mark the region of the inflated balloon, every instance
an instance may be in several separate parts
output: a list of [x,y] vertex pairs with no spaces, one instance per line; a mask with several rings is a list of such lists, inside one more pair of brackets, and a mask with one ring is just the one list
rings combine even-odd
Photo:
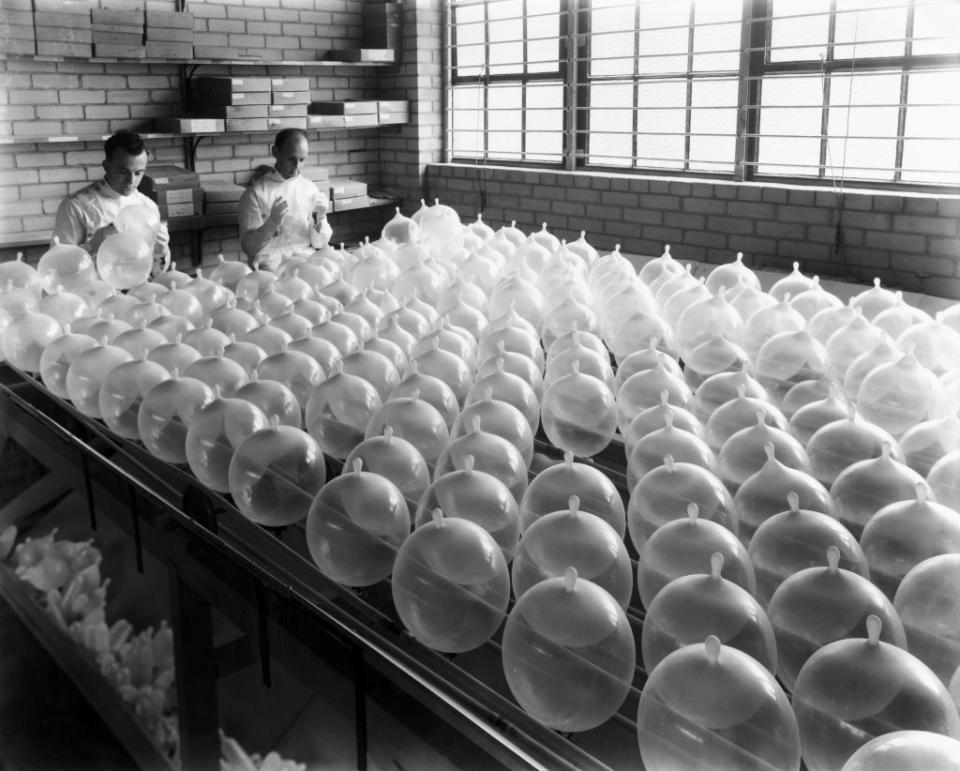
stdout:
[[260,312],[268,319],[272,319],[285,313],[290,311],[294,305],[294,301],[286,295],[275,291],[276,281],[270,287],[258,296],[252,306],[248,310],[255,313]]
[[289,525],[306,517],[314,498],[326,482],[326,470],[324,456],[316,441],[301,429],[278,424],[275,418],[270,426],[253,433],[237,447],[229,466],[228,479],[230,492],[240,512],[255,523],[273,527]]
[[308,511],[306,526],[307,543],[311,556],[324,575],[337,582],[349,586],[369,586],[387,577],[392,570],[398,549],[409,533],[409,518],[406,503],[401,492],[393,482],[383,476],[363,470],[361,459],[356,459],[346,472],[326,483],[314,499]]
[[918,771],[935,768],[944,771],[958,771],[960,767],[960,743],[957,739],[928,731],[903,730],[883,734],[862,745],[844,764],[841,771]]
[[382,401],[386,401],[400,382],[400,375],[393,363],[384,355],[375,351],[361,348],[343,356],[341,360],[342,369],[344,373],[357,376],[365,380],[375,388]]
[[54,293],[41,297],[35,308],[36,312],[43,313],[53,318],[61,325],[71,323],[88,314],[91,310],[83,298],[72,292],[66,292],[58,286]]
[[220,492],[229,492],[229,466],[237,449],[251,434],[269,427],[269,420],[259,408],[247,400],[220,396],[220,386],[214,386],[214,400],[196,412],[187,431],[185,447],[187,463],[199,481],[211,489]]
[[922,476],[890,455],[891,446],[883,444],[880,457],[858,461],[850,465],[838,475],[831,486],[831,495],[834,505],[833,514],[857,539],[861,536],[863,529],[875,513],[889,504],[914,498],[917,485],[928,487]]
[[430,483],[430,474],[429,469],[421,453],[409,441],[393,435],[392,427],[386,426],[382,435],[374,436],[364,440],[353,449],[344,462],[344,467],[351,468],[355,460],[362,460],[365,468],[390,480],[399,488],[406,501],[409,512],[409,522],[412,523],[418,503]]
[[497,283],[492,289],[489,296],[488,313],[491,319],[495,319],[509,312],[511,308],[515,308],[518,313],[537,327],[541,324],[544,310],[545,300],[542,294],[536,285],[516,275],[512,275]]
[[485,390],[475,401],[471,401],[469,395],[463,411],[456,418],[450,429],[450,439],[458,438],[468,431],[475,418],[479,418],[486,431],[501,436],[515,446],[528,467],[533,460],[534,446],[533,433],[525,416],[513,404],[494,397],[491,390]]
[[706,422],[717,408],[733,399],[738,398],[742,387],[744,396],[756,398],[766,401],[770,401],[769,396],[763,386],[748,372],[748,368],[745,364],[744,367],[736,371],[718,373],[707,378],[696,390],[691,410],[700,421]]
[[829,394],[836,381],[829,377],[822,377],[817,379],[802,381],[794,385],[782,398],[779,405],[782,412],[789,420],[801,406],[826,398]]
[[[255,328],[242,335],[237,339],[257,345],[265,351],[269,356],[283,351],[293,340],[290,334],[281,329],[266,324]],[[225,344],[217,338],[211,337],[211,344]]]
[[711,376],[723,372],[732,372],[741,370],[748,361],[748,356],[741,346],[722,336],[711,336],[688,352],[685,358],[684,379],[692,389],[696,389],[707,379]]
[[755,360],[764,343],[779,333],[786,332],[800,332],[806,327],[806,319],[797,311],[792,308],[789,303],[789,295],[785,297],[774,305],[758,309],[744,321],[741,331],[741,343],[751,360]]
[[793,691],[801,668],[813,654],[826,644],[851,637],[864,638],[868,637],[867,618],[873,615],[882,621],[881,640],[906,650],[906,637],[898,613],[888,598],[863,575],[840,567],[840,550],[830,546],[820,566],[803,569],[786,578],[777,588],[766,607],[776,637],[779,654],[778,675],[787,690]]
[[642,266],[638,274],[639,278],[651,288],[654,283],[678,274],[685,270],[682,264],[674,259],[672,256],[669,245],[665,245],[664,250],[660,257],[649,260]]
[[819,276],[814,276],[814,286],[792,297],[790,303],[793,308],[799,312],[809,321],[819,312],[827,308],[838,308],[843,306],[842,301],[833,294],[827,291],[820,285]]
[[651,602],[644,619],[642,633],[642,655],[645,669],[650,673],[670,653],[713,634],[725,645],[744,652],[763,665],[772,676],[777,674],[777,649],[772,626],[762,607],[750,593],[721,576],[723,556],[716,552],[711,558],[709,575],[683,575],[668,583]]
[[277,381],[289,387],[296,397],[302,408],[304,408],[315,386],[324,379],[325,373],[315,359],[306,353],[288,348],[280,352],[266,357],[258,364],[257,373],[259,379]]
[[609,477],[595,466],[574,461],[573,453],[566,452],[563,462],[548,467],[536,475],[531,481],[520,503],[521,532],[525,532],[538,518],[555,511],[563,510],[568,504],[570,495],[576,495],[580,502],[580,509],[599,516],[622,538],[626,531],[626,515],[623,501],[618,490]]
[[167,345],[167,339],[161,332],[147,327],[145,323],[141,322],[140,326],[126,331],[113,338],[112,344],[128,351],[133,359],[138,359],[146,355],[159,345]]
[[182,288],[193,293],[197,298],[203,308],[205,314],[209,314],[216,309],[225,305],[233,295],[221,282],[203,277],[202,271],[198,268],[194,279],[185,284]]
[[611,595],[591,581],[578,578],[576,569],[569,567],[562,577],[548,579],[535,585],[520,597],[511,612],[504,627],[502,655],[504,672],[512,694],[523,709],[541,724],[559,731],[585,731],[602,724],[615,714],[630,692],[636,661],[635,644],[630,624],[623,610]]
[[341,363],[337,362],[326,380],[315,387],[307,402],[304,414],[307,431],[320,445],[323,451],[338,459],[344,459],[356,445],[364,439],[364,433],[371,417],[380,408],[382,401],[376,389],[362,378],[343,372]]
[[672,580],[684,575],[711,573],[711,555],[719,552],[723,558],[723,576],[752,594],[756,595],[756,581],[753,567],[746,549],[734,533],[716,522],[698,519],[698,506],[692,502],[688,507],[686,518],[664,523],[649,537],[640,552],[637,570],[637,583],[643,607],[648,608],[659,591]]
[[537,519],[525,532],[513,562],[511,573],[514,596],[519,599],[531,587],[547,579],[561,577],[569,567],[575,568],[582,580],[589,580],[605,590],[626,610],[634,588],[631,562],[622,538],[605,522],[594,514],[579,511],[579,498],[571,496],[566,510],[553,512]]
[[[210,316],[210,326],[215,329],[229,336],[233,335],[238,338],[242,338],[246,334],[261,325],[253,314],[236,307],[235,301],[231,301],[225,306],[214,311]],[[194,295],[183,290],[177,290],[197,303],[197,309],[199,309],[199,304]]]
[[733,647],[723,646],[717,637],[710,635],[704,643],[686,646],[666,656],[652,672],[641,693],[637,719],[638,742],[644,767],[650,771],[673,771],[679,769],[738,768],[760,768],[799,771],[801,760],[799,731],[789,701],[774,677],[754,658]]
[[[545,347],[549,347],[554,340],[576,328],[592,332],[598,329],[598,321],[595,314],[589,307],[574,300],[567,300],[545,312],[542,330],[542,337]],[[651,335],[644,333],[642,339],[646,339]]]
[[159,332],[166,338],[167,342],[174,342],[178,339],[183,339],[181,337],[196,326],[183,317],[174,315],[167,315],[158,317],[148,324],[148,328]]
[[778,402],[794,385],[805,380],[816,379],[826,374],[829,364],[825,348],[805,330],[780,332],[767,339],[754,356],[754,375],[765,388],[774,400]]
[[943,504],[929,500],[927,485],[917,484],[915,499],[888,504],[875,513],[864,528],[860,541],[870,567],[871,580],[892,599],[905,575],[920,562],[938,555],[960,552],[960,513]]
[[148,360],[143,355],[113,367],[102,381],[98,397],[98,410],[102,419],[113,432],[123,437],[131,439],[139,439],[138,417],[141,404],[146,394],[157,384],[169,378],[170,374],[164,367]]
[[864,417],[898,437],[910,428],[927,419],[934,417],[934,409],[941,383],[934,373],[922,365],[912,353],[907,353],[898,360],[877,365],[861,382],[857,396],[858,409]]
[[634,351],[624,358],[619,360],[615,377],[615,386],[618,390],[629,377],[636,373],[656,367],[659,363],[670,373],[681,378],[684,374],[679,364],[678,360],[659,348],[659,337],[648,338],[646,347]]
[[251,271],[250,267],[245,262],[238,260],[226,260],[223,254],[218,254],[218,260],[216,266],[211,270],[209,277],[211,280],[218,281],[231,291],[235,292],[241,279],[248,275]]
[[416,361],[411,361],[408,367],[408,374],[390,391],[389,398],[404,397],[410,397],[416,392],[421,399],[427,402],[438,410],[450,430],[460,413],[458,400],[450,387],[444,381],[437,377],[421,373]]
[[238,302],[244,304],[248,310],[261,294],[271,290],[278,277],[275,273],[262,269],[255,269],[238,280],[235,291]]
[[153,268],[153,244],[137,233],[120,231],[109,235],[104,239],[97,252],[96,263],[100,277],[109,284],[118,289],[129,289],[147,280]]
[[[63,330],[63,334],[52,340],[44,349],[39,359],[38,368],[42,381],[49,391],[60,398],[68,398],[66,387],[66,377],[70,366],[75,358],[82,352],[100,344],[89,335],[70,332],[70,325],[66,325]],[[0,335],[5,335],[4,329],[0,329]]]
[[760,281],[754,272],[743,263],[743,252],[738,252],[734,261],[716,266],[710,272],[706,280],[706,288],[713,294],[717,294],[720,289],[730,290],[739,285],[760,288]]
[[643,475],[631,491],[627,512],[627,525],[630,538],[638,553],[656,529],[667,522],[687,517],[690,504],[697,504],[699,518],[717,522],[737,535],[738,523],[733,498],[716,475],[699,465],[674,461],[672,456],[666,455],[662,464]]
[[709,417],[704,428],[703,435],[710,447],[717,452],[734,434],[743,429],[757,424],[757,413],[763,413],[765,424],[784,430],[788,430],[788,423],[782,412],[770,402],[760,398],[746,396],[744,387],[739,385],[737,397],[717,407]]
[[0,286],[6,286],[10,281],[14,287],[24,289],[39,298],[43,290],[39,275],[34,267],[23,260],[23,252],[18,252],[15,259],[0,263]]
[[382,236],[389,239],[399,245],[405,244],[418,241],[420,228],[416,222],[400,213],[400,208],[396,206],[394,215],[383,227],[381,232]]
[[299,270],[295,269],[291,272],[287,271],[282,271],[280,276],[273,286],[274,291],[289,298],[294,303],[306,299],[311,299],[314,295],[314,291],[310,284],[299,274]]
[[464,403],[473,382],[473,378],[469,368],[462,358],[448,351],[439,348],[439,342],[435,342],[433,349],[413,359],[420,373],[436,377],[448,384],[456,397],[459,404]]
[[[614,376],[610,362],[609,354],[605,349],[601,352],[579,343],[579,331],[573,331],[574,342],[566,348],[548,357],[544,380],[548,384],[557,378],[570,373],[573,361],[577,362],[581,373],[592,376],[604,382],[611,391],[614,387]],[[557,346],[553,345],[551,351]]]
[[463,243],[463,230],[459,216],[451,207],[441,204],[437,201],[434,205],[425,209],[418,222],[420,229],[420,241],[426,249],[439,258],[445,257],[450,258],[459,253]]
[[861,385],[865,377],[878,365],[899,361],[903,354],[890,339],[885,339],[871,349],[860,354],[850,363],[844,375],[842,383],[844,396],[850,400],[856,400]]
[[[160,231],[161,223],[159,213],[154,209],[142,204],[133,204],[122,207],[118,212],[113,223],[119,234],[130,235],[139,239],[152,246]],[[103,245],[101,245],[98,257],[102,253]]]
[[638,440],[630,451],[627,461],[627,487],[632,490],[643,475],[663,464],[664,457],[668,455],[678,462],[692,463],[713,472],[717,470],[717,458],[705,441],[698,436],[674,426],[672,413],[665,414],[666,426],[651,432]]
[[824,426],[835,421],[843,419],[849,415],[850,405],[832,380],[828,394],[825,398],[813,401],[798,408],[791,417],[789,423],[789,429],[802,445],[806,445],[815,432]]
[[151,454],[166,462],[181,464],[186,463],[186,436],[195,414],[214,399],[214,393],[206,384],[193,378],[183,377],[174,368],[171,372],[172,377],[155,384],[144,396],[138,412],[138,432],[141,440]]
[[861,418],[851,405],[848,418],[827,424],[814,433],[807,442],[806,449],[812,468],[812,473],[820,482],[829,487],[843,470],[857,461],[879,457],[883,454],[884,442],[890,445],[890,454],[895,460],[903,461],[903,456],[898,444],[889,432]]
[[882,621],[872,615],[867,622],[868,640],[850,639],[829,643],[811,656],[799,673],[794,691],[793,706],[800,730],[804,763],[812,771],[840,768],[860,746],[879,735],[898,730],[925,730],[960,739],[960,718],[945,687],[925,665],[909,653],[880,639]]
[[157,283],[168,288],[172,288],[174,284],[181,287],[193,279],[191,276],[177,269],[177,264],[174,260],[170,265],[168,269],[158,274],[153,280]]
[[776,590],[785,579],[801,570],[822,565],[824,555],[831,546],[838,549],[841,567],[869,578],[869,571],[865,557],[854,535],[835,519],[821,512],[800,508],[798,495],[792,491],[787,497],[789,508],[765,520],[757,529],[750,540],[748,550],[754,565],[757,579],[757,598],[765,608]]
[[16,316],[27,311],[36,311],[39,303],[37,295],[25,289],[14,287],[11,280],[8,280],[6,286],[0,290],[0,310],[9,316]]
[[472,369],[476,364],[476,341],[468,331],[447,323],[440,325],[422,338],[414,345],[409,358],[414,359],[433,349],[435,340],[438,347],[459,356]]
[[851,306],[859,309],[867,320],[872,322],[879,313],[897,304],[900,299],[895,292],[881,287],[880,279],[876,277],[873,282],[873,287],[863,291],[851,298]]
[[36,373],[40,371],[40,360],[45,348],[62,335],[63,329],[57,321],[48,315],[31,311],[26,311],[11,319],[3,333],[2,346],[3,357],[14,366],[29,373]]
[[438,508],[447,512],[446,516],[467,519],[479,525],[493,537],[508,562],[513,558],[520,537],[518,508],[517,503],[510,491],[500,480],[488,473],[475,469],[473,456],[466,456],[463,468],[442,475],[426,488],[417,505],[414,526],[418,527],[431,521],[433,511]]
[[755,311],[777,305],[777,301],[759,288],[742,284],[740,284],[730,289],[729,302],[737,311],[745,323]]
[[799,263],[794,261],[791,273],[777,280],[771,287],[768,293],[778,301],[782,301],[787,294],[795,296],[801,292],[811,288],[814,283],[812,278],[804,275],[799,269]]
[[391,584],[394,604],[401,621],[411,634],[427,647],[449,653],[458,653],[472,650],[487,641],[498,629],[504,618],[510,594],[507,564],[493,537],[476,523],[460,518],[446,518],[436,509],[432,521],[414,530],[401,546],[396,556]]
[[398,316],[394,313],[384,318],[381,322],[378,328],[378,336],[382,339],[393,343],[409,358],[412,351],[417,342],[417,338],[412,334],[400,325]]
[[311,336],[320,338],[336,346],[342,357],[362,347],[361,342],[355,331],[345,324],[335,321],[332,317],[312,327]]
[[617,419],[621,433],[625,433],[636,416],[645,409],[656,405],[662,401],[662,393],[666,390],[670,404],[689,411],[694,403],[694,394],[681,376],[673,373],[672,367],[665,362],[672,361],[665,355],[661,354],[658,362],[653,368],[640,371],[627,378],[620,387],[616,395]]
[[842,383],[847,370],[854,360],[864,352],[873,349],[886,339],[886,334],[874,326],[857,311],[853,319],[832,333],[824,345],[830,364],[829,374]]
[[612,329],[607,329],[604,338],[618,361],[622,361],[635,352],[643,349],[652,337],[658,340],[657,347],[674,359],[680,354],[675,334],[672,329],[660,315],[638,309]]
[[465,468],[467,456],[473,456],[476,468],[491,474],[501,480],[508,488],[518,502],[522,499],[528,484],[528,475],[527,468],[519,451],[509,441],[498,435],[483,430],[480,417],[474,416],[471,426],[463,435],[450,442],[437,459],[434,474],[434,480],[453,470]]
[[764,446],[769,443],[773,444],[777,458],[785,465],[808,473],[812,471],[811,462],[803,446],[787,431],[768,424],[766,412],[757,411],[755,425],[738,431],[728,438],[717,455],[717,464],[718,474],[731,491],[735,492],[739,486],[762,467],[768,456]]
[[960,476],[958,472],[960,468],[960,451],[955,450],[946,454],[931,467],[926,479],[937,500],[955,511],[960,512]]
[[941,458],[960,449],[960,417],[952,415],[948,417],[921,423],[905,432],[900,439],[900,446],[904,456],[904,463],[925,478]]
[[[883,310],[872,319],[874,325],[886,332],[894,341],[911,326],[932,321],[930,314],[905,302],[899,289],[896,293],[898,299],[895,304]],[[951,326],[946,320],[947,310],[941,320]],[[956,331],[960,331],[957,327],[952,327]]]
[[415,389],[411,396],[390,397],[370,417],[365,430],[364,439],[381,434],[386,427],[390,427],[394,435],[405,439],[415,446],[429,464],[434,464],[448,445],[450,440],[448,429],[442,415],[428,402],[419,398],[419,394]]
[[300,428],[303,422],[303,411],[295,395],[288,386],[274,380],[258,380],[255,370],[250,377],[250,381],[238,389],[234,394],[234,398],[241,399],[249,402],[260,409],[271,423],[274,418],[282,425]]
[[73,360],[67,372],[65,383],[68,396],[78,411],[92,418],[101,418],[99,399],[101,385],[112,369],[123,362],[128,362],[133,359],[126,350],[104,343],[82,351]]
[[687,431],[703,438],[705,431],[703,424],[690,412],[684,409],[669,404],[669,394],[665,389],[661,394],[661,404],[646,408],[635,416],[623,437],[623,441],[627,454],[631,452],[636,443],[650,432],[667,427],[667,413],[671,414],[673,425],[677,428]]
[[[655,281],[646,283],[654,294],[659,307],[663,308],[666,302],[678,291],[695,287],[700,283],[692,274],[693,264],[688,264],[680,271],[671,275],[663,274]],[[642,281],[646,267],[644,266],[639,275]]]
[[[706,321],[712,317],[726,330],[741,327],[739,314],[724,300],[717,301],[705,287],[704,278],[677,291],[660,304],[660,312],[665,321],[677,331],[678,343],[681,349],[681,355],[685,351],[684,342],[688,345],[697,343],[700,337],[706,333],[705,327],[701,325],[700,320]],[[681,328],[680,321],[681,316],[692,308],[695,309],[688,316],[682,327],[684,335],[683,341],[680,335]]]
[[191,364],[201,358],[200,353],[194,348],[182,342],[179,336],[172,342],[159,345],[150,350],[147,356],[148,360],[158,363],[170,372],[176,369],[179,372],[185,371]]
[[927,665],[947,687],[960,664],[960,599],[956,590],[960,576],[960,554],[944,554],[920,562],[906,574],[894,597],[894,604],[904,625],[909,651]]
[[142,323],[148,324],[160,317],[171,314],[169,310],[161,304],[154,301],[146,301],[137,303],[121,313],[119,318],[134,327],[138,326]]
[[545,388],[541,411],[541,417],[544,431],[553,445],[581,457],[590,457],[602,451],[612,440],[617,428],[617,404],[613,394],[604,382],[579,371],[579,362],[574,360],[569,374],[557,378]]
[[248,382],[249,376],[242,366],[233,360],[222,355],[223,347],[215,355],[202,357],[191,363],[183,372],[184,377],[193,377],[207,384],[211,389],[219,387],[223,395],[229,397],[233,396],[238,389]]
[[94,322],[87,327],[84,333],[94,337],[98,340],[105,338],[111,342],[119,335],[134,328],[132,324],[124,320],[114,318],[112,314],[107,314],[106,317],[100,319]]
[[59,243],[58,237],[53,237],[50,248],[38,259],[37,274],[44,292],[53,292],[57,286],[61,286],[67,291],[72,291],[97,277],[96,267],[90,254],[78,246]]

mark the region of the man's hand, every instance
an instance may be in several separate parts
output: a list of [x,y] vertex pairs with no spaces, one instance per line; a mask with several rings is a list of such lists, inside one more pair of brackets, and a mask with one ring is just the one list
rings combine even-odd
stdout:
[[111,223],[101,228],[94,233],[89,243],[91,253],[95,255],[98,251],[104,240],[109,236],[118,232],[115,226]]
[[270,225],[275,230],[279,229],[282,219],[289,209],[289,204],[283,197],[279,197],[275,202],[272,207],[266,223]]

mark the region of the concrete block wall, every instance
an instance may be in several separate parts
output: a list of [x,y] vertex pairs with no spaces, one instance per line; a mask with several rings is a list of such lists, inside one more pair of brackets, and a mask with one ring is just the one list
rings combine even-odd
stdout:
[[618,242],[625,253],[657,256],[668,242],[675,257],[710,263],[729,262],[739,250],[751,267],[788,270],[795,260],[806,273],[864,283],[878,276],[886,286],[960,300],[960,196],[934,195],[848,190],[841,195],[831,189],[761,183],[737,183],[712,180],[691,181],[674,178],[534,170],[460,164],[432,164],[427,167],[426,193],[455,208],[466,222],[477,217],[481,189],[486,193],[484,220],[495,227],[513,220],[527,232],[545,223],[559,238],[576,239],[582,230],[597,249],[611,249]]
[[[79,59],[48,61],[13,57],[0,60],[0,138],[105,134],[121,129],[149,131],[152,119],[185,113],[181,103],[181,67],[174,63],[95,62]],[[186,5],[195,18],[195,36],[209,44],[281,46],[287,59],[301,61],[322,57],[324,51],[360,46],[361,3],[350,0],[231,0],[197,0]],[[58,204],[68,193],[102,177],[102,141],[22,142],[0,145],[0,235],[50,232]],[[236,75],[309,76],[314,99],[381,98],[378,68],[347,67],[321,68],[267,65],[221,66],[203,65],[196,69],[199,75]],[[311,164],[330,167],[331,174],[364,180],[372,188],[380,188],[382,142],[376,127],[347,131],[311,132]],[[269,160],[272,134],[205,136],[196,147],[196,169],[204,179],[225,179],[244,185],[256,163]],[[360,213],[340,218],[335,238],[354,242],[372,229],[379,233],[381,212],[369,211],[369,227]],[[234,254],[240,249],[235,227],[205,231],[202,250],[204,259],[219,252]],[[185,164],[186,150],[182,139],[148,139],[153,163]],[[191,237],[189,233],[173,234],[173,255],[186,255]],[[174,11],[176,0],[146,0],[149,9]],[[0,248],[0,260],[14,255],[18,248]],[[37,257],[45,249],[37,247],[26,250],[29,257]],[[110,7],[117,7],[118,0],[103,0]],[[90,0],[91,9],[99,6],[98,0]]]

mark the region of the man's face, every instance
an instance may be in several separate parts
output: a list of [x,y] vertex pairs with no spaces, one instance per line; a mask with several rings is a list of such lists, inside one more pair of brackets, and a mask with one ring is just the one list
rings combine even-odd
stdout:
[[282,147],[273,146],[272,150],[276,169],[284,179],[289,179],[299,175],[307,160],[308,154],[308,144],[305,138],[300,136],[294,136],[286,140]]
[[146,170],[148,161],[146,152],[134,156],[129,154],[124,149],[116,149],[111,156],[102,163],[105,171],[105,180],[112,189],[123,196],[129,196],[136,190]]

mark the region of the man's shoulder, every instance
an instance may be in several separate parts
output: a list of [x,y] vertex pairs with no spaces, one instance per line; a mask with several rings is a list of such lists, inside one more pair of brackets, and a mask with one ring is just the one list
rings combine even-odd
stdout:
[[69,201],[81,205],[101,197],[100,188],[102,181],[96,181],[88,184],[69,194],[64,201]]

